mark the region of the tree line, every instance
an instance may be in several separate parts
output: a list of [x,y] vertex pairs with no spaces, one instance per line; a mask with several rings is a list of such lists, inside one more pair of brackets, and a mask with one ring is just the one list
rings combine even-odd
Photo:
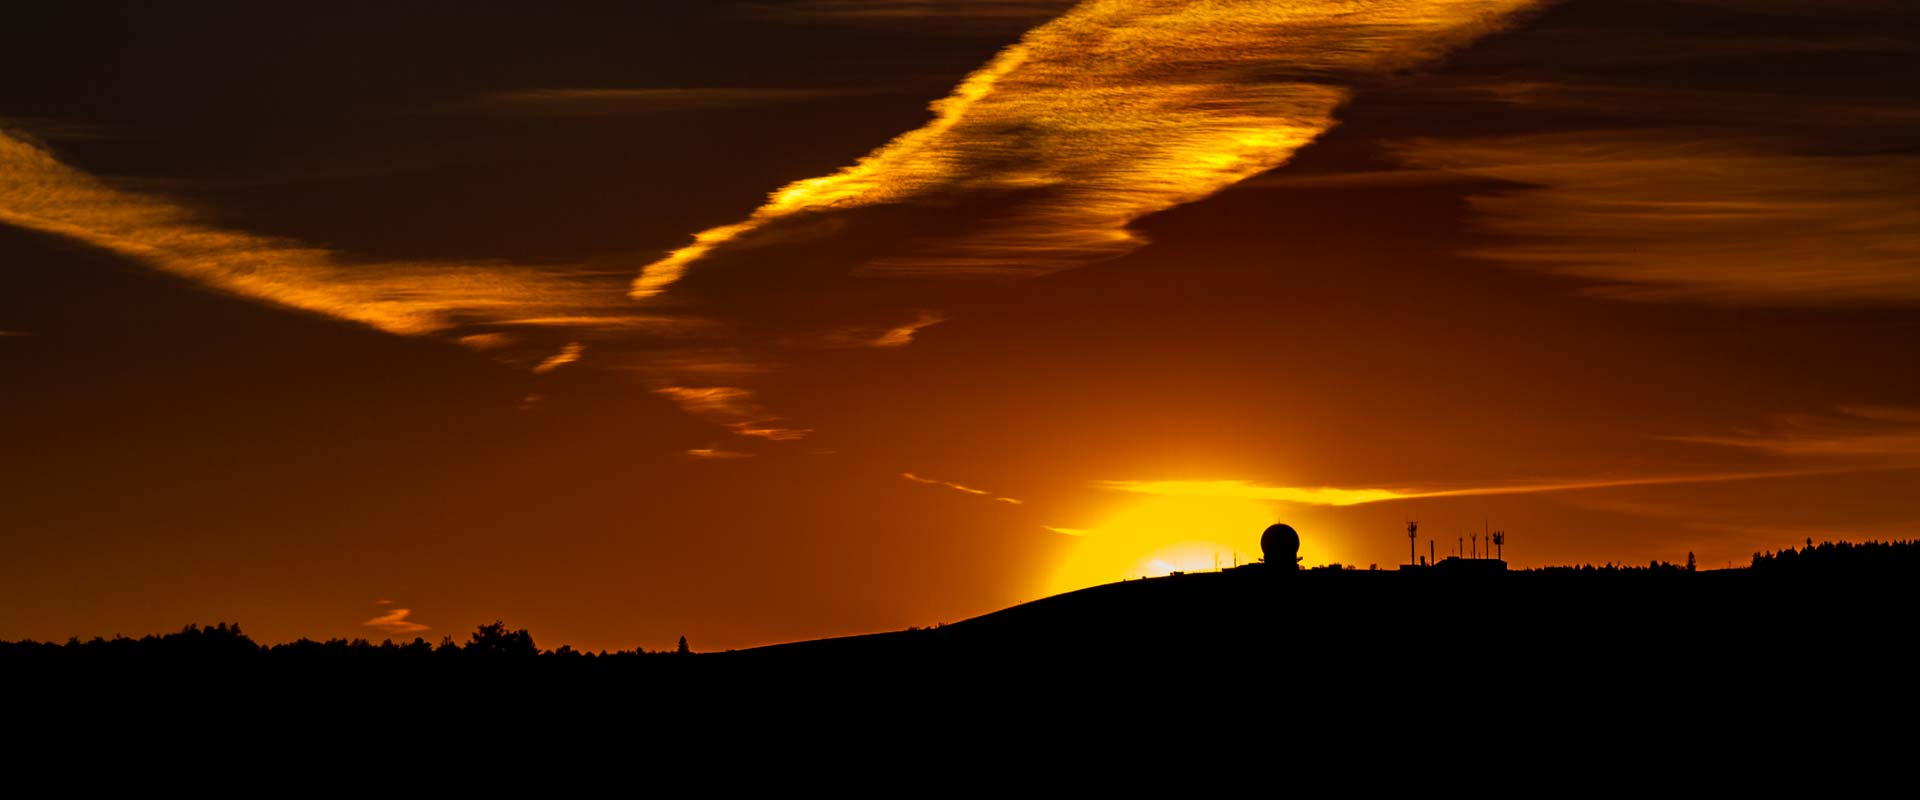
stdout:
[[0,658],[29,660],[39,658],[91,661],[216,660],[321,663],[505,663],[544,660],[649,660],[692,653],[683,635],[675,651],[648,651],[641,648],[616,651],[582,651],[565,644],[556,649],[540,650],[528,629],[509,629],[503,621],[480,625],[462,644],[449,635],[434,644],[420,637],[398,643],[389,638],[377,644],[365,638],[316,640],[304,638],[283,644],[261,645],[244,633],[238,624],[188,625],[176,632],[134,638],[123,636],[68,639],[64,644],[30,641],[0,642]]

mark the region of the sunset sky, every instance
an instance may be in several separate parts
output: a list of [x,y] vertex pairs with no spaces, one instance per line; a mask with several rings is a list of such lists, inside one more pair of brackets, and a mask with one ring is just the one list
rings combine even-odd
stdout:
[[1720,568],[1802,540],[1915,538],[1920,520],[1920,22],[1905,0],[681,0],[587,3],[83,3],[25,0],[0,12],[0,636],[0,640],[142,633],[229,620],[261,640],[443,637],[501,618],[547,647],[720,649],[955,621],[1066,589],[1252,559],[1267,523],[1299,528],[1306,564],[1405,564],[1409,519],[1444,557],[1459,538],[1504,529],[1513,566],[1664,560]]

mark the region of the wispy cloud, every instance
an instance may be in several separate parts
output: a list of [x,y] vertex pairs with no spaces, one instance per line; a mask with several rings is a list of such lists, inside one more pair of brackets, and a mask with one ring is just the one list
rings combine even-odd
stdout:
[[1920,302],[1920,157],[1890,155],[1795,155],[1769,143],[1727,137],[1712,130],[1593,131],[1449,141],[1425,140],[1402,144],[1401,154],[1415,164],[1512,182],[1515,189],[1472,197],[1472,206],[1498,241],[1476,250],[1473,255],[1596,281],[1595,293],[1627,299],[1685,300],[1748,305],[1912,304]]
[[363,626],[375,628],[389,634],[396,635],[416,633],[429,630],[429,626],[410,621],[411,609],[405,608],[394,608],[388,612],[362,623]]
[[1550,479],[1461,487],[1425,487],[1396,489],[1268,486],[1242,480],[1170,481],[1107,480],[1094,483],[1098,488],[1145,495],[1224,498],[1325,506],[1346,506],[1416,499],[1554,493],[1628,487],[1732,482],[1853,472],[1858,469],[1792,469],[1788,470],[1742,471],[1641,476]]
[[1272,169],[1333,124],[1335,111],[1348,97],[1347,82],[1427,60],[1499,27],[1532,0],[1372,0],[1368,2],[1202,2],[1198,0],[1090,0],[1022,37],[932,106],[933,119],[838,172],[782,186],[745,220],[699,232],[692,243],[645,267],[631,289],[636,298],[656,296],[677,282],[695,262],[782,221],[872,206],[993,195],[1008,203],[986,226],[851,265],[862,274],[938,276],[1010,276],[1040,274],[1127,252],[1142,242],[1127,226],[1144,215],[1204,198],[1238,181]]
[[502,115],[589,116],[717,110],[802,102],[854,94],[851,90],[812,88],[697,88],[541,88],[490,93],[449,106],[448,110]]
[[799,440],[811,433],[811,429],[792,427],[782,424],[786,421],[752,401],[752,391],[743,388],[727,386],[671,386],[655,390],[671,399],[688,413],[713,421],[739,435],[778,441]]
[[1164,496],[1233,498],[1285,502],[1313,505],[1342,506],[1408,498],[1406,493],[1383,489],[1353,489],[1262,486],[1241,480],[1181,481],[1143,481],[1106,480],[1095,482],[1098,488],[1131,493]]
[[697,460],[732,460],[752,457],[752,454],[748,453],[723,449],[716,447],[707,447],[705,448],[694,448],[686,451],[687,457]]
[[355,322],[400,335],[447,333],[456,337],[488,333],[485,328],[509,328],[524,332],[536,327],[671,329],[680,323],[675,318],[638,313],[605,276],[577,269],[527,266],[490,262],[410,262],[355,263],[327,249],[220,228],[201,222],[195,212],[162,197],[118,190],[98,179],[62,164],[48,151],[0,131],[0,223],[64,236],[135,259],[156,268],[238,296]]
[[991,498],[998,502],[1013,505],[1022,505],[1023,501],[1011,497],[998,496],[993,492],[954,482],[923,477],[911,472],[902,472],[901,477],[913,482],[928,485],[943,487],[967,494],[972,495]]
[[967,0],[961,3],[950,0],[787,0],[783,2],[751,3],[744,7],[747,14],[763,21],[813,25],[828,23],[847,25],[930,26],[996,30],[1009,28],[1018,29],[1046,20],[1073,6],[1076,0]]
[[585,349],[583,345],[577,342],[569,342],[560,351],[544,359],[532,368],[532,372],[539,374],[549,373],[561,367],[579,361]]
[[1728,434],[1671,436],[1670,440],[1762,451],[1780,456],[1834,458],[1920,464],[1920,408],[1857,405],[1841,407],[1832,415],[1794,415],[1781,418],[1770,429],[1744,431]]
[[904,347],[912,343],[916,335],[922,330],[945,321],[945,316],[934,312],[922,310],[917,312],[913,320],[902,324],[887,326],[862,326],[834,332],[827,337],[827,344],[836,346],[892,348]]

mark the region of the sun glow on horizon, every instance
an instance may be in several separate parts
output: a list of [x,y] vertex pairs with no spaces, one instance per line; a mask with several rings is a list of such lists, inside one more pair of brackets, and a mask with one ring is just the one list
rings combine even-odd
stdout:
[[[1165,576],[1175,571],[1197,572],[1253,562],[1261,556],[1259,538],[1267,526],[1279,521],[1276,504],[1232,497],[1155,496],[1129,506],[1089,528],[1048,528],[1072,536],[1073,546],[1043,583],[1043,593],[1051,595],[1132,578]],[[1323,540],[1304,541],[1301,553],[1307,564],[1326,560],[1327,548]]]

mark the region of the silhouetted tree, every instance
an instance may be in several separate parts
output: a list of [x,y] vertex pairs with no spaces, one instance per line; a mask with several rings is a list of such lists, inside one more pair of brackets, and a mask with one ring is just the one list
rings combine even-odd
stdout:
[[686,638],[683,634],[679,639],[677,644],[676,653],[683,654],[687,654],[691,652]]
[[503,621],[479,626],[462,652],[494,656],[538,656],[539,652],[528,630],[523,629],[508,631]]
[[1688,554],[1685,568],[1687,572],[1696,572],[1696,565],[1695,554],[1691,550]]

